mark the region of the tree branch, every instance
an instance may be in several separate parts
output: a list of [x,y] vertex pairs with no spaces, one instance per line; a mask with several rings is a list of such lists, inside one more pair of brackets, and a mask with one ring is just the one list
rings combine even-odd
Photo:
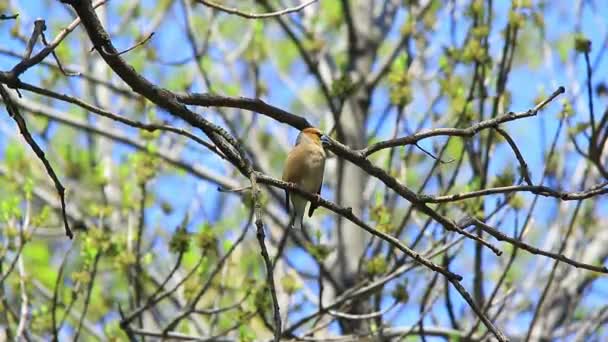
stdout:
[[73,238],[73,234],[69,226],[66,210],[65,197],[65,189],[46,157],[44,151],[39,146],[30,134],[25,121],[19,112],[10,95],[3,85],[0,83],[0,94],[11,118],[16,122],[21,134],[32,149],[38,158],[43,164],[47,173],[53,181],[54,184],[61,201],[62,213],[66,235],[71,239]]
[[485,129],[494,128],[500,124],[536,115],[544,107],[558,96],[566,91],[564,87],[560,87],[547,98],[528,111],[516,113],[512,112],[490,119],[479,122],[467,128],[438,128],[419,132],[412,135],[400,138],[388,140],[376,143],[356,152],[366,157],[383,149],[414,144],[421,140],[431,137],[440,136],[452,136],[471,137]]
[[241,11],[236,8],[232,8],[224,6],[208,0],[196,0],[200,3],[220,11],[250,19],[259,19],[270,18],[279,16],[299,11],[308,6],[318,1],[319,0],[310,0],[301,4],[297,6],[284,9],[267,13],[248,13]]

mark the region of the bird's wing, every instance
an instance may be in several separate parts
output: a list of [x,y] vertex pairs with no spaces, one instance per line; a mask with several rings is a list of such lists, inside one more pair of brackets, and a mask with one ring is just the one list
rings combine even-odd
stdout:
[[[299,164],[301,163],[299,156],[298,147],[296,146],[288,155],[282,177],[283,181],[297,184],[302,177],[301,172],[301,168]],[[285,190],[285,205],[288,213],[290,211],[289,191]]]
[[[308,216],[311,217],[313,213],[316,209],[318,206],[313,204],[313,202],[310,202],[309,210],[308,212]],[[321,181],[318,189],[316,193],[316,194],[320,196],[322,186],[323,182],[323,173],[321,176]]]

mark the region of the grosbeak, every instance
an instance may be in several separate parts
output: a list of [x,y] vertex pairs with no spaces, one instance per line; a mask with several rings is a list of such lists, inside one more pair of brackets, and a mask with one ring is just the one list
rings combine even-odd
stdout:
[[[282,181],[294,183],[302,190],[320,195],[323,180],[326,155],[323,145],[328,142],[328,137],[315,127],[309,127],[301,131],[297,138],[295,145],[288,155],[286,161],[282,177]],[[287,209],[290,213],[290,226],[298,229],[302,229],[302,223],[305,210],[308,200],[296,194],[291,194],[292,211],[289,205],[290,194],[286,190],[286,205]],[[317,207],[317,206],[311,203],[308,213],[309,218]]]

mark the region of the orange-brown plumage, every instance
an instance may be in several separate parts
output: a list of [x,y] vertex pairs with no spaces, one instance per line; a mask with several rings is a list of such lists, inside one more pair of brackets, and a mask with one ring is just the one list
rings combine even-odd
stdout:
[[[304,190],[313,193],[320,194],[323,178],[324,166],[326,155],[323,147],[321,138],[323,135],[321,131],[314,127],[310,127],[301,131],[296,141],[296,144],[290,152],[287,157],[282,177],[283,181],[294,183]],[[301,227],[304,212],[307,200],[299,195],[293,194],[291,200],[293,207],[290,224],[297,224]],[[309,211],[309,216],[311,216],[317,206],[311,205]],[[289,194],[286,190],[286,205],[289,210]]]

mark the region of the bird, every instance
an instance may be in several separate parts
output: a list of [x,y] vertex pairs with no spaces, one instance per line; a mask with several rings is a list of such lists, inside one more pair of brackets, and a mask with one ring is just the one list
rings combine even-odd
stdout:
[[[323,181],[325,162],[327,155],[323,146],[329,142],[329,138],[318,129],[314,127],[309,127],[304,129],[299,133],[294,146],[287,156],[283,171],[282,180],[290,183],[294,183],[302,190],[320,195]],[[301,196],[296,194],[291,195],[292,210],[290,210],[290,196],[289,191],[285,190],[286,198],[285,204],[290,216],[289,226],[298,229],[302,229],[305,210],[308,200]],[[308,213],[309,218],[318,206],[311,203]]]

